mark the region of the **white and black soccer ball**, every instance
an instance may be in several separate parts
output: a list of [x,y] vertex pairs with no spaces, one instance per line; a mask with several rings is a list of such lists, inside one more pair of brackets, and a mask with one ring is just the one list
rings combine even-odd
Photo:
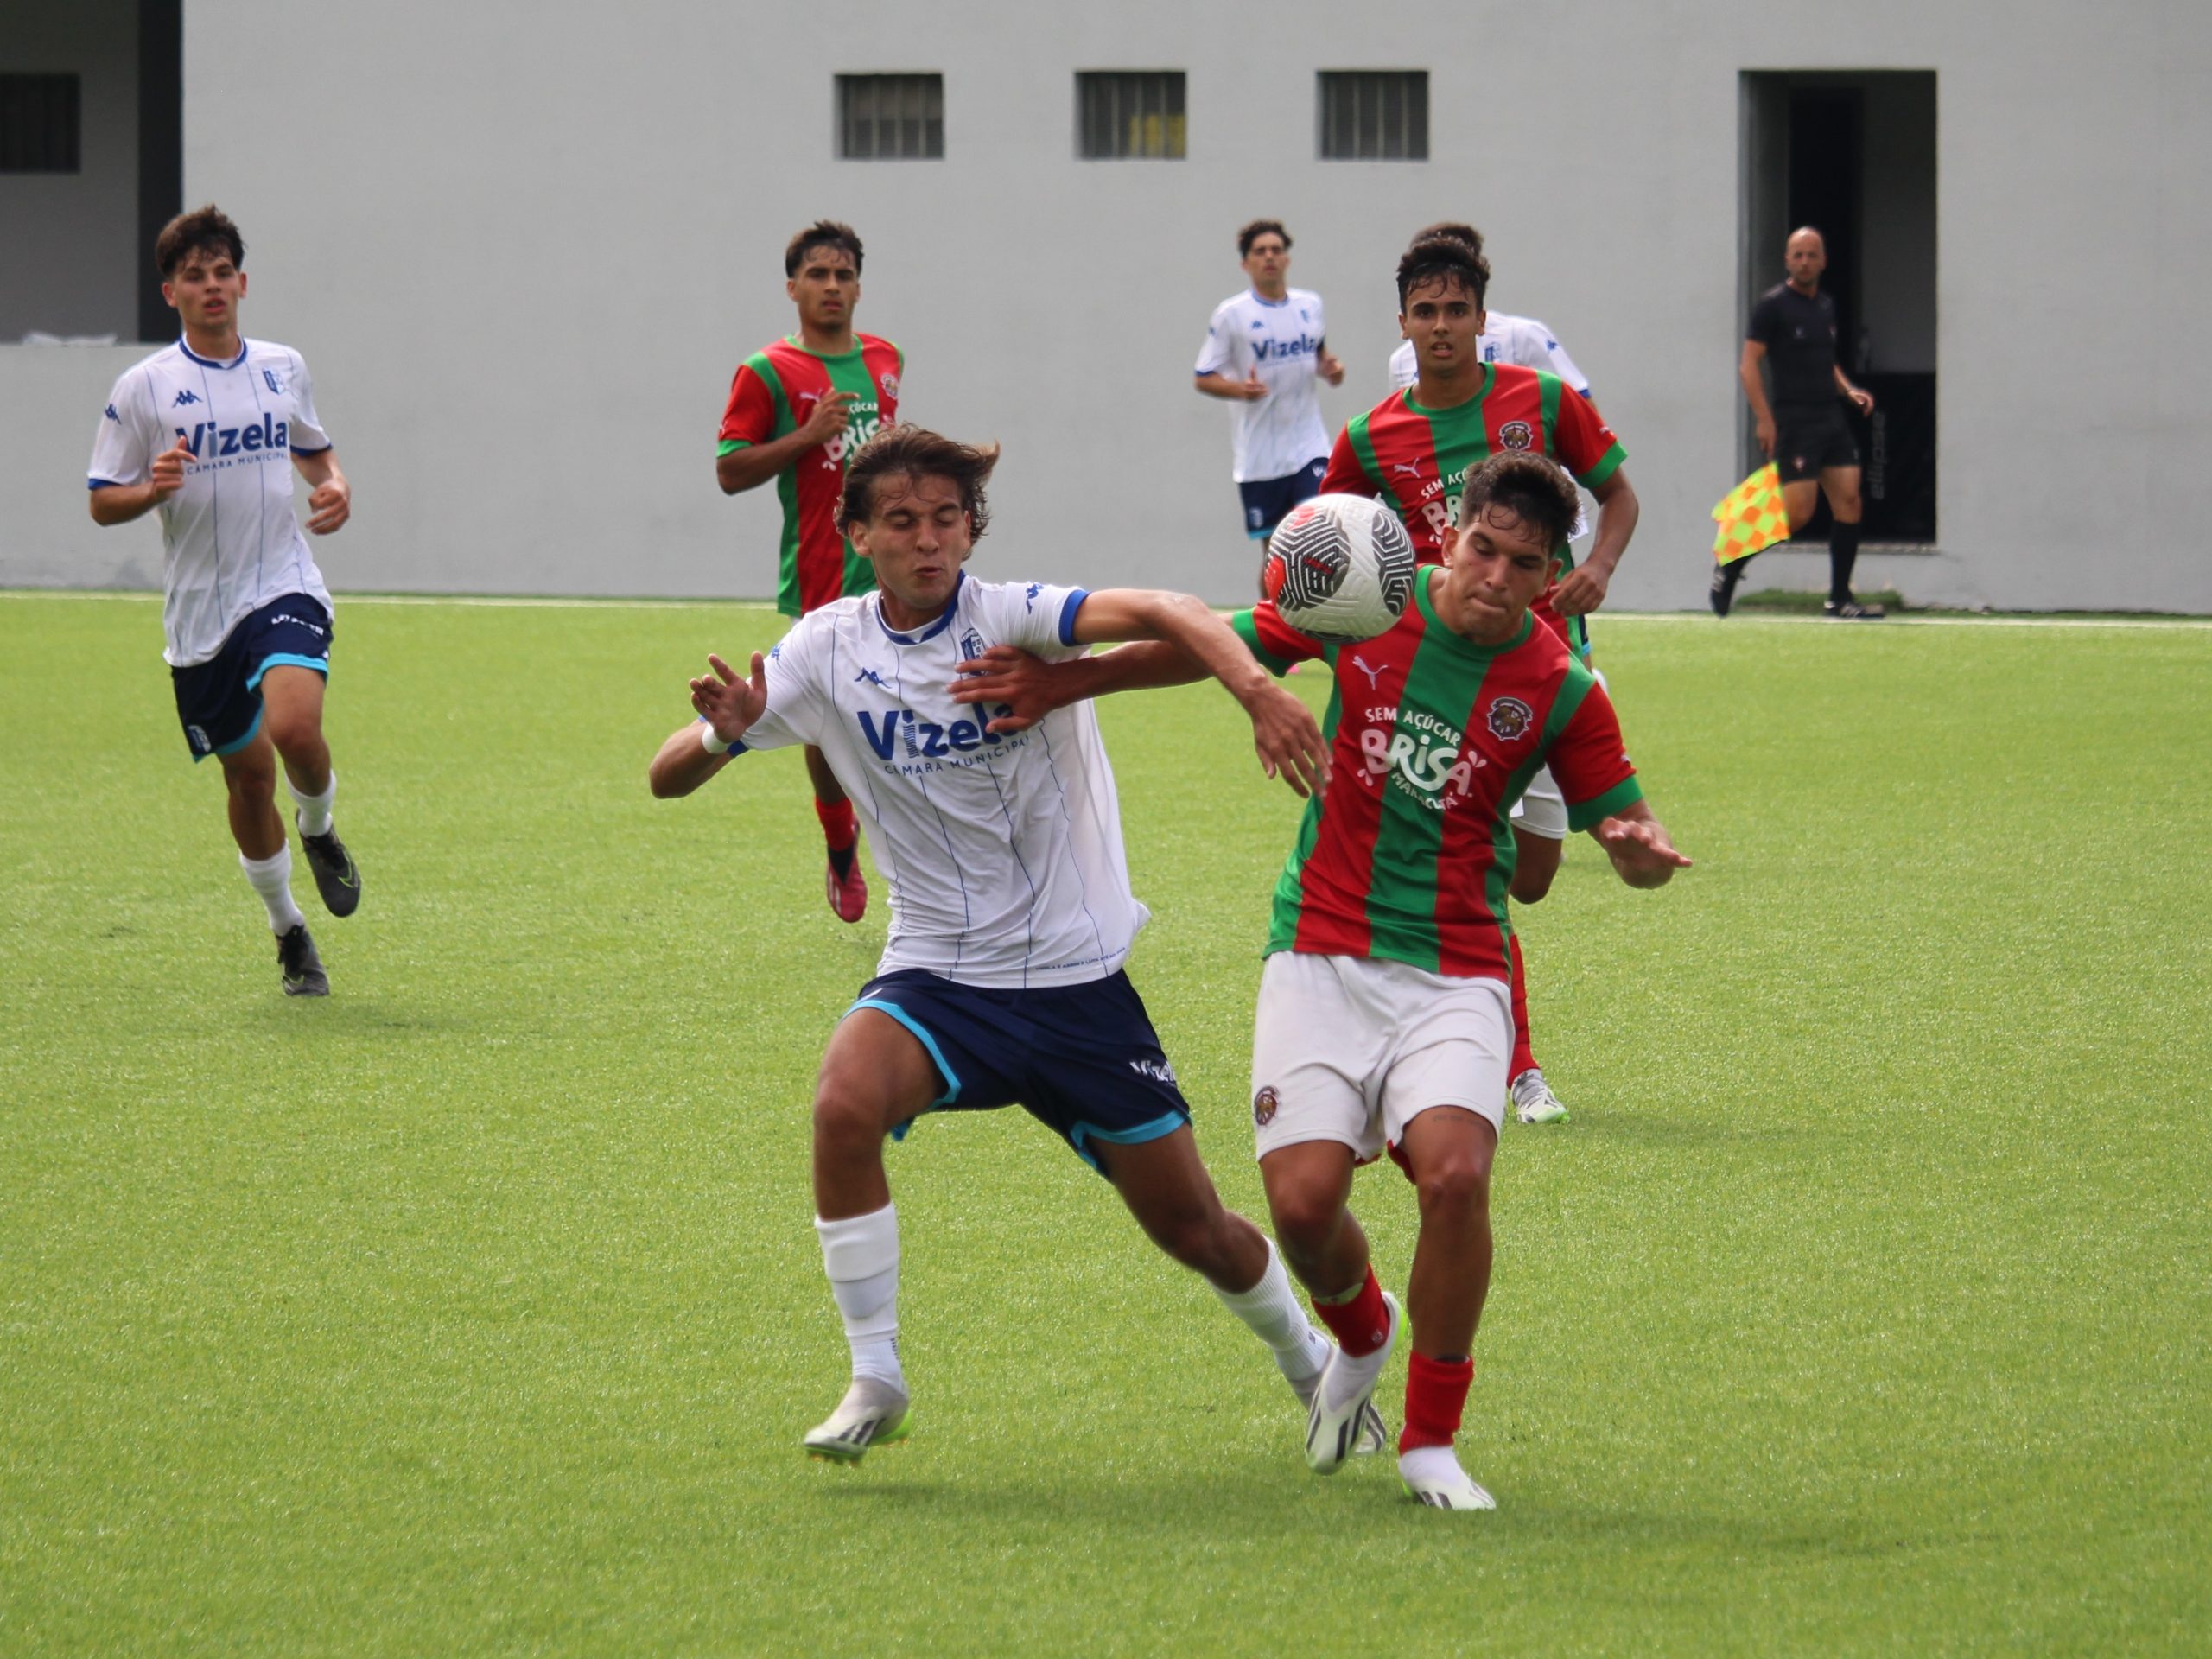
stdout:
[[1411,596],[1417,571],[1415,553],[1398,514],[1376,499],[1332,493],[1312,498],[1294,508],[1274,531],[1263,569],[1262,588],[1288,626],[1329,644],[1352,644],[1386,633],[1397,622]]

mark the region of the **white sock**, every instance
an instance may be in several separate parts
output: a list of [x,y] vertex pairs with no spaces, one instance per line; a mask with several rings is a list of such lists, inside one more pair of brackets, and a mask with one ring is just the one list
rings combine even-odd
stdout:
[[1408,1482],[1448,1483],[1455,1477],[1465,1478],[1464,1471],[1458,1462],[1454,1446],[1417,1446],[1400,1452],[1399,1467],[1402,1477]]
[[303,922],[303,916],[292,898],[289,885],[292,861],[289,844],[270,858],[256,861],[240,855],[240,866],[247,880],[266,906],[271,930],[280,937]]
[[1319,1374],[1331,1350],[1326,1338],[1311,1323],[1293,1287],[1272,1240],[1267,1241],[1268,1262],[1259,1281],[1243,1292],[1233,1293],[1214,1287],[1224,1305],[1269,1346],[1284,1376],[1301,1382]]
[[835,1221],[816,1220],[825,1268],[851,1349],[854,1377],[872,1376],[906,1389],[898,1350],[896,1306],[899,1250],[895,1205],[887,1205],[875,1212]]
[[333,823],[332,805],[335,791],[335,776],[334,769],[321,794],[318,796],[302,793],[286,776],[286,786],[298,806],[297,823],[301,833],[306,836],[321,836],[329,832]]

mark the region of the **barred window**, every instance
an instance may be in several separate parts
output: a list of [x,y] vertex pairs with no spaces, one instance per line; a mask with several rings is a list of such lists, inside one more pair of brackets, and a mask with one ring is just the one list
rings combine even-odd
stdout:
[[80,81],[76,74],[0,74],[0,173],[76,173],[79,171]]
[[939,73],[902,74],[841,74],[836,77],[839,112],[839,156],[842,159],[941,159],[944,156],[943,75]]
[[1077,87],[1078,156],[1084,159],[1185,159],[1185,73],[1180,71],[1078,72]]
[[1426,71],[1322,71],[1318,77],[1319,156],[1325,160],[1425,160],[1428,159],[1427,75]]

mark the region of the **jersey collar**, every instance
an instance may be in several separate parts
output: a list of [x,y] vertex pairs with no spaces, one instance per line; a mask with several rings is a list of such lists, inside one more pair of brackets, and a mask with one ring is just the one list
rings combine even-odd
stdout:
[[1255,288],[1248,288],[1248,293],[1255,302],[1267,308],[1280,308],[1290,303],[1292,291],[1287,288],[1284,297],[1277,301],[1270,301],[1261,295]]
[[964,569],[957,574],[955,588],[940,615],[922,629],[911,634],[892,629],[884,620],[880,593],[874,614],[883,633],[896,645],[911,645],[926,642],[948,629],[958,608],[965,581]]
[[188,359],[202,366],[221,369],[233,369],[243,364],[247,355],[248,344],[242,335],[240,349],[237,356],[226,362],[203,357],[194,352],[181,336],[177,347]]

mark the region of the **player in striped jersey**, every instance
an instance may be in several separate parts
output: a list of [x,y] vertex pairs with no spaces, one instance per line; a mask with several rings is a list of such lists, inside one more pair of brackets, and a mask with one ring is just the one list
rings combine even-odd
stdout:
[[[1538,596],[1534,613],[1586,661],[1590,651],[1586,614],[1599,606],[1639,516],[1637,497],[1623,469],[1624,451],[1592,404],[1542,371],[1483,360],[1479,352],[1490,269],[1477,244],[1447,233],[1415,240],[1397,270],[1402,331],[1418,353],[1416,383],[1351,422],[1338,440],[1322,488],[1379,497],[1400,512],[1421,560],[1440,559],[1466,471],[1496,452],[1528,449],[1558,459],[1597,498],[1599,515],[1589,556],[1577,568],[1568,539],[1562,537],[1555,556],[1556,582]],[[1514,826],[1518,854],[1512,897],[1523,904],[1541,899],[1556,874],[1568,829],[1564,804],[1548,772],[1537,774]],[[1563,1122],[1567,1115],[1541,1073],[1529,1037],[1525,977],[1517,967],[1513,981],[1517,1040],[1510,1084],[1523,1122]]]
[[[1262,764],[1306,794],[1326,766],[1321,735],[1303,704],[1273,683],[1233,632],[1200,602],[1184,595],[969,581],[962,567],[988,519],[983,488],[997,454],[905,426],[863,447],[849,468],[841,521],[880,588],[809,613],[742,680],[719,659],[690,688],[701,723],[674,732],[652,763],[656,795],[688,795],[748,749],[817,743],[859,803],[891,888],[892,925],[882,961],[830,1040],[815,1098],[813,1171],[819,1242],[852,1352],[852,1383],[836,1411],[804,1438],[810,1454],[846,1463],[906,1433],[909,1396],[897,1345],[898,1227],[882,1149],[928,1110],[1023,1105],[1111,1182],[1141,1226],[1168,1254],[1208,1279],[1230,1309],[1268,1345],[1300,1400],[1310,1402],[1331,1350],[1300,1306],[1279,1258],[1259,1230],[1223,1207],[1196,1151],[1187,1106],[1123,964],[1147,912],[1129,892],[1113,776],[1089,707],[1053,715],[1032,731],[1002,733],[953,699],[959,664],[1004,641],[1058,658],[1098,639],[1171,639],[1230,689],[1250,715]],[[1384,1433],[1370,1412],[1353,1430],[1381,1446]]]
[[[783,512],[777,605],[783,614],[795,618],[874,585],[868,562],[855,555],[837,519],[846,457],[881,428],[895,425],[904,356],[889,340],[854,331],[851,316],[861,296],[861,243],[850,226],[824,219],[797,232],[785,247],[786,291],[797,308],[799,331],[752,354],[737,369],[719,433],[715,475],[724,494],[737,494],[774,479]],[[857,859],[857,829],[851,804],[817,747],[807,747],[806,760],[828,851],[826,887],[829,906],[842,922],[857,922],[865,912],[868,887]]]
[[[1629,886],[1656,888],[1688,865],[1646,805],[1605,692],[1562,636],[1530,616],[1578,505],[1566,475],[1534,454],[1503,453],[1475,467],[1444,538],[1444,568],[1424,570],[1402,620],[1384,636],[1354,645],[1328,645],[1290,629],[1267,601],[1231,620],[1261,661],[1281,673],[1299,659],[1323,659],[1335,677],[1325,727],[1332,746],[1331,785],[1309,804],[1275,894],[1254,1038],[1254,1115],[1263,1179],[1281,1249],[1339,1343],[1309,1409],[1307,1460],[1320,1473],[1338,1468],[1395,1341],[1402,1314],[1374,1273],[1364,1234],[1347,1205],[1355,1169],[1388,1149],[1418,1188],[1421,1229],[1407,1286],[1413,1348],[1399,1470],[1409,1491],[1433,1508],[1490,1509],[1493,1500],[1460,1468],[1453,1445],[1473,1375],[1471,1350],[1491,1271],[1489,1184],[1513,1039],[1507,984],[1513,974],[1507,898],[1516,861],[1509,809],[1540,766],[1559,779],[1572,827],[1591,832]],[[1014,707],[1005,728],[1080,696],[1196,678],[1198,667],[1161,645],[1133,645],[1090,661],[1038,670],[992,652],[963,695]]]

